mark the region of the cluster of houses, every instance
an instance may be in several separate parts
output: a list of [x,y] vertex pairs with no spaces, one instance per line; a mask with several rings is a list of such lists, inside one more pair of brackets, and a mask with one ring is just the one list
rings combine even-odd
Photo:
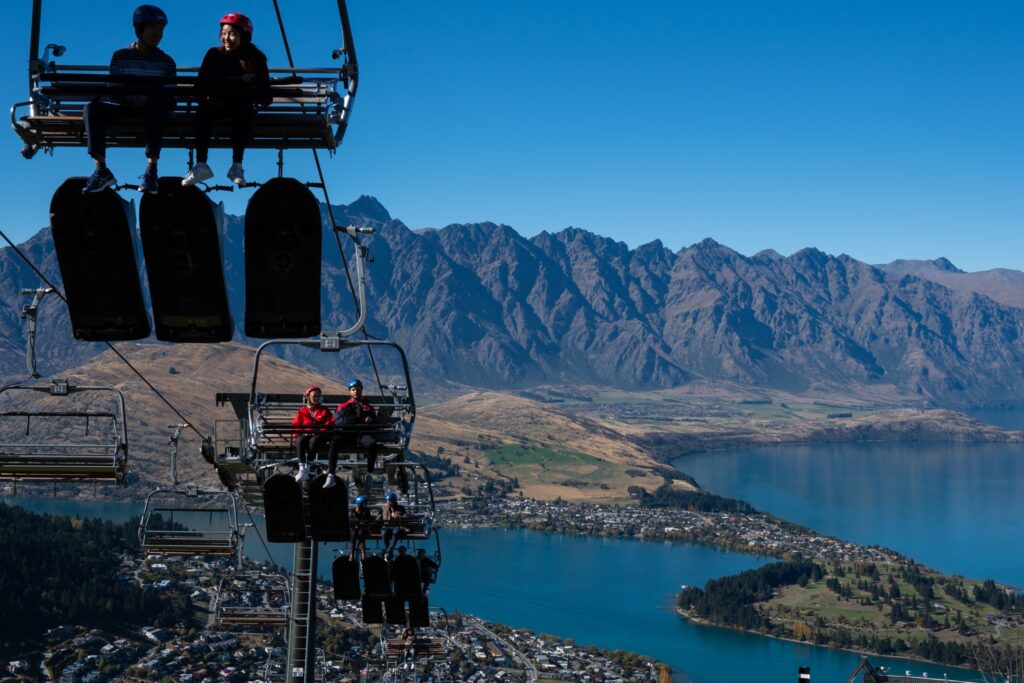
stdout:
[[[47,651],[5,662],[6,672],[15,679],[81,683],[112,680],[143,681],[169,679],[183,683],[226,683],[283,679],[285,658],[284,635],[280,627],[218,624],[215,611],[220,592],[232,593],[236,603],[260,605],[281,581],[251,562],[240,569],[229,560],[188,557],[157,560],[123,559],[120,576],[179,598],[187,594],[200,614],[207,609],[206,625],[182,624],[161,628],[149,624],[118,634],[66,624],[47,632]],[[325,679],[357,683],[369,669],[390,670],[398,676],[408,670],[408,680],[431,680],[436,682],[499,681],[510,683],[535,683],[541,678],[598,683],[657,680],[657,665],[652,661],[628,671],[593,648],[584,649],[553,639],[486,623],[467,615],[458,615],[449,620],[436,620],[433,628],[419,630],[415,637],[436,639],[443,654],[424,659],[419,656],[384,655],[378,638],[350,646],[345,653],[328,653],[318,658]],[[330,586],[320,586],[317,602],[319,616],[344,628],[361,626],[359,604],[335,601]],[[384,637],[399,638],[398,628],[392,628]]]
[[777,556],[789,555],[817,559],[888,562],[896,559],[896,554],[883,548],[863,546],[813,532],[762,513],[704,512],[672,508],[651,508],[635,506],[621,506],[559,501],[544,501],[523,497],[496,497],[443,503],[441,513],[447,526],[477,526],[557,528],[559,532],[574,532],[583,535],[622,536],[698,542],[764,555]]

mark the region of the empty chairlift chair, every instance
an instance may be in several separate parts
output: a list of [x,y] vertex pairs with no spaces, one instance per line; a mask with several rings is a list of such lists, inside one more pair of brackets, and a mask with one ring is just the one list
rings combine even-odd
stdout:
[[149,494],[139,528],[140,545],[145,555],[194,556],[238,556],[242,540],[234,494],[222,491],[204,491],[195,486],[187,486],[176,489],[158,489]]
[[283,626],[288,622],[290,596],[287,581],[282,575],[253,571],[225,576],[219,584],[215,595],[216,605],[214,619],[218,625]]
[[[50,384],[3,387],[0,394],[0,479],[42,481],[95,481],[125,484],[128,473],[128,448],[124,396],[117,389],[94,386],[73,386],[64,381],[55,381]],[[48,394],[47,398],[34,400],[33,394]],[[103,402],[97,398],[108,397],[106,409],[102,408]]]

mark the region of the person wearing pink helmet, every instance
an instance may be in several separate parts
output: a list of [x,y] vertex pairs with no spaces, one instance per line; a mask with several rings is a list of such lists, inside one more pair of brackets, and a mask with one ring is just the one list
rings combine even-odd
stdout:
[[292,422],[293,436],[295,440],[299,469],[295,479],[301,483],[309,478],[308,453],[316,454],[330,442],[330,435],[328,431],[333,423],[333,413],[322,405],[322,390],[316,385],[307,388],[304,394],[305,404],[297,410]]
[[[239,187],[246,185],[242,163],[245,149],[251,135],[252,123],[258,107],[269,105],[272,99],[268,89],[269,75],[266,55],[252,43],[253,23],[245,14],[231,12],[220,19],[220,45],[209,49],[200,67],[197,85],[207,93],[200,97],[196,126],[196,164],[182,181],[182,186],[190,186],[213,177],[213,172],[207,164],[209,146],[213,123],[218,119],[226,119],[230,122],[232,147],[232,164],[226,176]],[[253,86],[254,93],[245,93],[242,86]],[[215,93],[216,85],[226,86],[223,93]]]

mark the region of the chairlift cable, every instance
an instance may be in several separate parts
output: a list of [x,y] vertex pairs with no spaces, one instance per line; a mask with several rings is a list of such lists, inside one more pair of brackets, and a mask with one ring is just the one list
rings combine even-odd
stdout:
[[[348,262],[337,231],[337,227],[317,148],[311,148],[313,156],[331,225],[331,229],[338,249],[348,285],[354,303],[357,319],[360,315],[358,298]],[[274,7],[289,67],[294,69],[294,62],[278,0],[273,0]],[[372,348],[366,347],[378,386],[378,390],[383,394],[383,385]],[[345,47],[350,49],[348,38],[344,36]],[[370,339],[364,327],[362,331],[365,339]],[[301,105],[304,109],[306,105]]]
[[[128,366],[157,397],[161,399],[166,406],[203,440],[209,439],[194,425],[117,349],[109,342],[102,342],[124,363]],[[67,298],[31,261],[11,240],[1,228],[0,235],[14,251],[36,274],[46,285],[53,289],[54,293],[67,305]]]

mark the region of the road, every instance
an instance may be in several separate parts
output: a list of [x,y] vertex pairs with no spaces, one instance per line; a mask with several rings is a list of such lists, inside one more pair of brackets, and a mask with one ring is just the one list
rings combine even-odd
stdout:
[[502,638],[479,622],[474,622],[474,626],[477,630],[481,631],[500,643],[505,648],[510,651],[523,663],[526,670],[528,683],[538,683],[539,674],[535,666],[528,657],[509,642]]

